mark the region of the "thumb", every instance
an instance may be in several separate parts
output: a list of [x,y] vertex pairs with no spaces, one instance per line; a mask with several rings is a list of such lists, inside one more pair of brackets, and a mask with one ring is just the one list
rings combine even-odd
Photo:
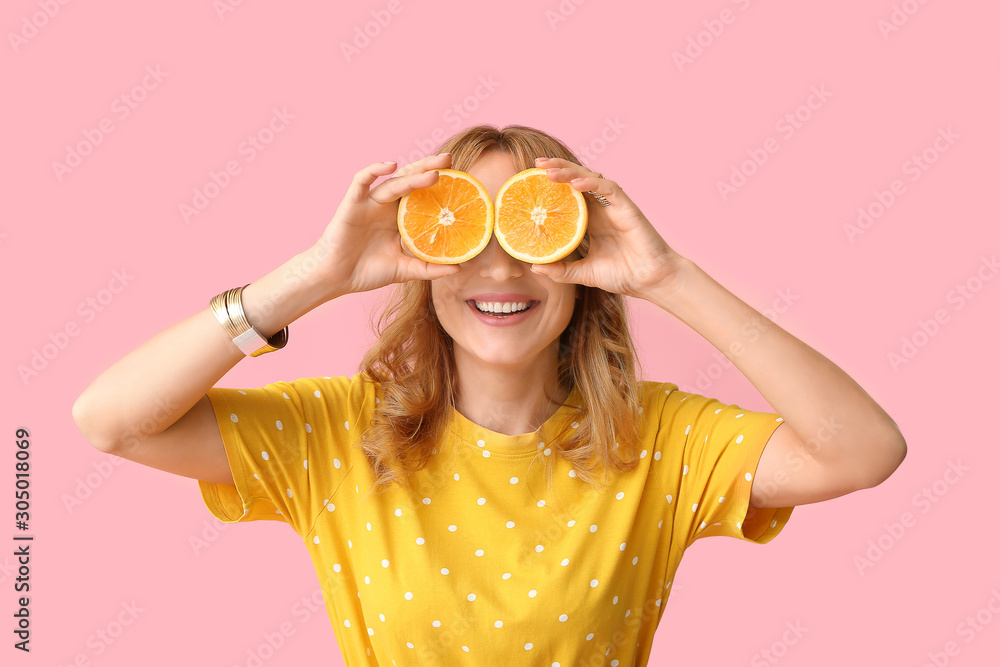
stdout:
[[552,262],[554,263],[542,264],[532,264],[531,271],[536,274],[545,276],[558,283],[571,282],[573,270],[572,263],[568,263],[563,261]]

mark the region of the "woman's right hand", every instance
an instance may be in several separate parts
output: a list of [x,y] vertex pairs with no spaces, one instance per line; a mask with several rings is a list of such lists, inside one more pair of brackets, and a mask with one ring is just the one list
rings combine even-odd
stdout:
[[370,186],[380,177],[392,173],[396,164],[375,163],[357,172],[351,185],[329,225],[309,252],[320,265],[324,281],[339,294],[369,291],[389,284],[415,280],[431,280],[461,271],[458,266],[429,263],[414,256],[405,248],[398,230],[397,215],[400,198],[417,189],[427,187],[437,182],[438,176],[436,169],[449,168],[452,156],[445,154],[424,157],[399,169],[396,175],[370,190]]

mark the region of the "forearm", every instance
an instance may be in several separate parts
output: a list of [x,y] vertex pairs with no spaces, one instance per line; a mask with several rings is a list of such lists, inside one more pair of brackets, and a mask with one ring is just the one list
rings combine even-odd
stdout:
[[[205,294],[206,308],[145,341],[98,376],[78,398],[73,407],[73,416],[81,432],[90,443],[105,451],[111,451],[132,440],[162,433],[181,417],[244,356],[232,341],[207,304],[213,294]],[[242,299],[247,321],[267,338],[324,301],[335,297],[338,293],[322,283],[315,272],[308,272],[307,253],[302,253],[244,289]]]
[[685,259],[677,280],[667,289],[654,287],[646,298],[692,327],[733,362],[802,441],[812,445],[809,451],[814,458],[831,463],[848,461],[869,463],[856,468],[875,470],[894,467],[890,464],[898,459],[901,436],[893,420],[853,379],[827,358],[775,324],[726,289],[691,261]]

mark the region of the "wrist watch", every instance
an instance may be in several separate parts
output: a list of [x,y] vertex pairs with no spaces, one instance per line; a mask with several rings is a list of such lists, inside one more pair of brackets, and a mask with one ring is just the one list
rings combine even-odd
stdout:
[[214,297],[211,301],[210,306],[216,318],[227,330],[234,343],[245,355],[254,357],[283,348],[287,344],[288,334],[288,326],[266,339],[248,323],[244,313],[241,300],[242,292],[249,283],[241,287],[231,289]]

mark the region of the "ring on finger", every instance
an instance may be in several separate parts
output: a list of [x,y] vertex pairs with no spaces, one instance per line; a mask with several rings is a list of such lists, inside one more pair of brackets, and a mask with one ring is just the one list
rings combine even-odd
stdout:
[[[587,193],[595,197],[595,198],[601,206],[610,206],[611,203],[604,195],[597,193],[595,189],[591,191],[587,191]],[[603,179],[603,175],[601,173],[597,173],[597,178]]]

